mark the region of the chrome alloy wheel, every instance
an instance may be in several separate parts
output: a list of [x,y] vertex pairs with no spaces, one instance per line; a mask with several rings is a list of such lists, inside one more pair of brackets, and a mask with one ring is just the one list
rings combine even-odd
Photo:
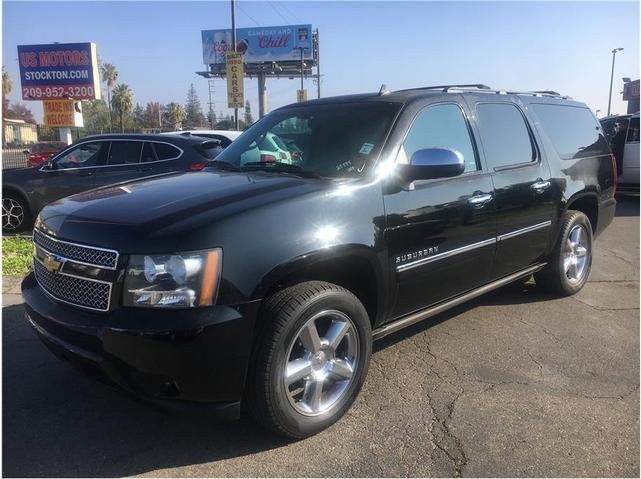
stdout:
[[2,198],[2,221],[4,230],[16,230],[22,225],[25,215],[23,208],[20,203],[12,198]]
[[297,333],[289,346],[283,370],[283,382],[289,402],[296,411],[307,416],[315,416],[325,413],[335,406],[344,395],[353,381],[358,364],[358,338],[356,329],[351,319],[343,313],[335,310],[330,310],[317,313],[307,321]]
[[571,230],[568,236],[564,250],[563,263],[564,271],[568,280],[572,284],[576,284],[583,280],[590,259],[589,240],[588,233],[583,225],[576,225]]

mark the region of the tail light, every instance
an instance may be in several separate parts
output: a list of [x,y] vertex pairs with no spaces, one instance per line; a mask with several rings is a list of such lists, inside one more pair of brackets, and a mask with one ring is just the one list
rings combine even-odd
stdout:
[[612,197],[614,197],[616,192],[617,184],[617,162],[616,158],[613,153],[612,155],[611,153],[612,173]]
[[193,162],[192,164],[191,162],[190,169],[192,171],[199,171],[203,169],[206,165],[206,163],[204,162]]
[[276,157],[272,155],[266,155],[264,154],[260,156],[260,161],[263,162],[274,162],[276,161]]

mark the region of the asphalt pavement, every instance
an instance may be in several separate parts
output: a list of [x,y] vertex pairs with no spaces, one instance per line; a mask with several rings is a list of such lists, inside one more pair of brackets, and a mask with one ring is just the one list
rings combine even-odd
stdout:
[[608,230],[597,240],[591,280],[576,297],[557,299],[538,291],[534,284],[507,287],[378,342],[364,389],[348,415],[328,430],[307,440],[288,442],[247,422],[218,423],[195,413],[171,413],[138,401],[109,386],[85,377],[47,351],[24,321],[18,282],[6,277],[3,287],[3,458],[3,476],[401,476],[639,476],[639,197],[620,198],[616,218]]

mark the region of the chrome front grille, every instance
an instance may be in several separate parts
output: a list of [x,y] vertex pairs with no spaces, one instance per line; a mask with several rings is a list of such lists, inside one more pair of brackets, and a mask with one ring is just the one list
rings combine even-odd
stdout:
[[119,255],[117,251],[81,245],[56,239],[34,229],[34,274],[41,288],[48,294],[56,300],[79,307],[99,311],[108,311],[110,307],[114,275]]
[[115,269],[119,256],[117,251],[101,248],[85,246],[56,239],[43,233],[38,230],[34,229],[33,236],[34,242],[49,252],[77,262],[104,267],[110,269]]
[[36,278],[41,287],[54,298],[63,302],[82,307],[106,312],[109,308],[111,291],[111,284],[106,282],[99,282],[59,273],[53,273],[47,270],[37,259],[34,263],[34,270]]

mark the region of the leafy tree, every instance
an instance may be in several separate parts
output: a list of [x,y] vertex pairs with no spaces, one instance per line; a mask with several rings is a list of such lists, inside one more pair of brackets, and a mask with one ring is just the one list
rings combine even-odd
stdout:
[[124,131],[124,116],[133,111],[133,93],[128,85],[124,84],[119,84],[114,87],[112,102],[112,109],[119,114],[121,131]]
[[186,118],[187,114],[184,108],[180,103],[172,102],[166,105],[166,117],[168,125],[171,129],[181,129],[182,123]]
[[136,106],[133,110],[133,119],[135,124],[137,128],[144,128],[146,127],[145,123],[145,119],[144,115],[145,111],[143,107],[143,106],[136,102]]
[[105,82],[107,86],[108,99],[108,103],[110,116],[110,122],[113,123],[112,115],[112,111],[111,90],[116,83],[118,76],[118,72],[116,68],[113,64],[107,63],[103,63],[101,66],[101,73],[103,82]]
[[146,104],[144,115],[144,123],[145,127],[150,128],[161,128],[161,120],[164,110],[164,106],[158,102],[150,102]]
[[247,127],[253,123],[254,123],[254,121],[251,110],[251,105],[248,99],[245,104],[244,117],[245,127]]
[[101,99],[99,100],[88,100],[82,102],[83,118],[84,128],[90,131],[98,131],[102,132],[110,128],[110,110],[105,100]]
[[16,119],[23,120],[27,123],[31,123],[35,124],[36,121],[31,110],[22,103],[14,103],[8,110],[8,116],[12,119]]
[[203,114],[200,101],[193,83],[192,82],[187,94],[187,100],[185,106],[186,117],[185,120],[185,127],[187,128],[202,127],[205,120],[204,114]]

